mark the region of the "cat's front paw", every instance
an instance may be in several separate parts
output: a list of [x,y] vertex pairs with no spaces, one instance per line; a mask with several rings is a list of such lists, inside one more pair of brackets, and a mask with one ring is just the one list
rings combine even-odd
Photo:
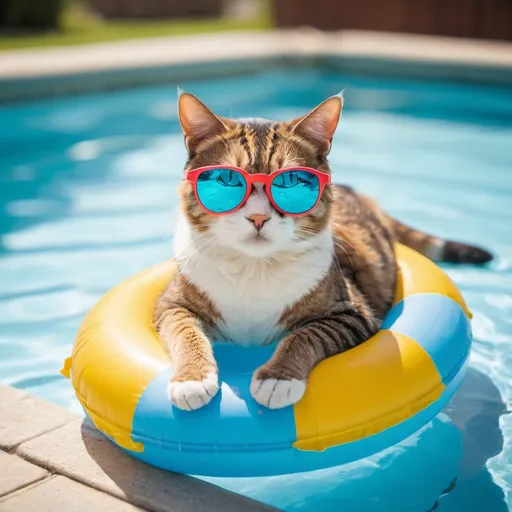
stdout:
[[170,381],[167,388],[167,394],[172,404],[183,410],[189,411],[201,408],[210,402],[219,390],[218,381],[218,377],[217,373],[211,372],[202,380]]
[[250,387],[251,394],[258,403],[272,409],[279,409],[293,404],[299,401],[304,394],[306,387],[306,381],[293,378],[289,379],[267,378],[258,378],[258,372],[253,377]]

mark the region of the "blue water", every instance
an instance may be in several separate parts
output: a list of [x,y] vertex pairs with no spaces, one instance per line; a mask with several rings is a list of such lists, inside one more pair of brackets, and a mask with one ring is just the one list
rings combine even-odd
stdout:
[[[350,184],[380,200],[384,207],[402,220],[438,234],[483,244],[494,251],[498,258],[489,268],[445,267],[462,290],[474,314],[475,343],[468,377],[450,406],[426,428],[402,444],[368,459],[342,467],[300,475],[239,480],[209,479],[215,483],[290,511],[428,511],[507,511],[512,504],[512,418],[506,414],[512,395],[512,90],[428,82],[409,82],[342,75],[317,69],[273,71],[257,76],[230,78],[181,85],[196,93],[222,115],[291,118],[304,112],[326,97],[345,87],[346,107],[330,156],[335,179]],[[176,189],[186,155],[177,123],[175,89],[172,85],[0,107],[0,380],[74,410],[80,410],[68,382],[58,375],[62,360],[69,354],[75,332],[85,313],[110,287],[135,272],[171,256],[171,230],[177,207]]]

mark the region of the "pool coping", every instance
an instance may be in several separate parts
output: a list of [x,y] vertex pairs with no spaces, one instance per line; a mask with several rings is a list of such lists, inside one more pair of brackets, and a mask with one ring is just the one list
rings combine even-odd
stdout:
[[0,463],[3,470],[0,475],[0,511],[25,510],[39,510],[42,504],[46,505],[48,510],[72,510],[78,512],[89,512],[93,510],[116,512],[143,510],[150,512],[211,512],[215,511],[230,512],[271,512],[277,509],[192,477],[164,471],[135,460],[109,441],[82,417],[17,389],[0,384]]
[[378,32],[352,31],[324,32],[308,28],[244,31],[176,37],[159,37],[148,39],[135,39],[109,43],[97,43],[80,46],[0,51],[0,101],[12,101],[157,83],[174,82],[225,74],[257,73],[272,66],[317,65],[349,73],[367,73],[406,77],[419,76],[423,79],[444,79],[510,86],[512,82],[512,43]]

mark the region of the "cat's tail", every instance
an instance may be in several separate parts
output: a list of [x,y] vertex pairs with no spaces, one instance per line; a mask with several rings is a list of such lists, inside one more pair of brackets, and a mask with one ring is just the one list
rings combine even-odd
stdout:
[[404,224],[392,218],[390,218],[392,228],[396,238],[399,242],[419,252],[434,261],[439,262],[482,264],[489,262],[493,259],[493,255],[485,249],[472,245],[444,239],[422,232]]

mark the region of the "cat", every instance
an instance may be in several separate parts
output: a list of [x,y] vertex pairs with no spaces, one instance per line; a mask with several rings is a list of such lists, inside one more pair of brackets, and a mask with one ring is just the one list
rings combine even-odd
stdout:
[[[306,216],[285,215],[270,202],[266,185],[255,184],[239,210],[220,216],[204,211],[190,179],[184,179],[179,186],[180,212],[176,230],[174,251],[177,264],[177,274],[159,299],[155,314],[155,326],[173,362],[174,372],[167,391],[171,403],[183,410],[193,410],[208,404],[218,391],[218,372],[210,341],[221,340],[242,345],[254,344],[263,345],[281,339],[272,357],[254,373],[250,387],[251,396],[261,405],[275,410],[295,403],[304,395],[309,374],[320,361],[356,346],[376,333],[393,302],[397,275],[394,243],[400,242],[437,261],[481,264],[491,260],[493,255],[481,248],[438,238],[408,227],[384,213],[373,200],[345,186],[326,184],[316,205]],[[265,175],[282,168],[308,167],[330,175],[327,157],[343,106],[342,95],[330,97],[307,114],[286,123],[256,118],[235,120],[219,117],[192,94],[180,93],[178,101],[178,113],[188,153],[185,171],[208,166],[235,166],[252,174]]]

